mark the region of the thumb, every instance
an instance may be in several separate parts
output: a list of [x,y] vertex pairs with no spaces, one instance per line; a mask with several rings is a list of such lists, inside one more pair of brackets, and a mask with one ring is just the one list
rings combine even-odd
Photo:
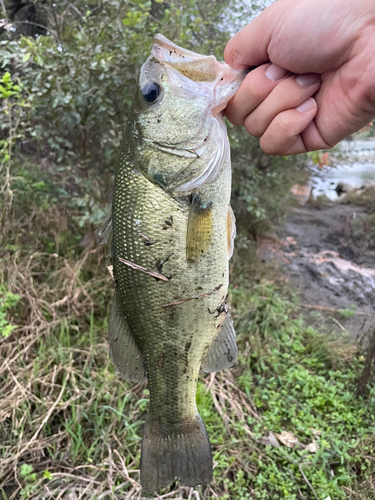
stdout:
[[269,61],[268,48],[272,38],[272,35],[280,19],[279,19],[277,6],[278,2],[266,8],[259,16],[230,39],[226,46],[224,54],[225,62],[235,69],[243,69],[252,66],[257,66]]

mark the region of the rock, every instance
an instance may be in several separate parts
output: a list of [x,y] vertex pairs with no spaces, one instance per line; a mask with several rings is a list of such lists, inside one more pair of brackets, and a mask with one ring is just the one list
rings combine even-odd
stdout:
[[371,187],[375,187],[375,181],[368,179],[367,178],[363,184],[360,189],[365,189]]
[[344,182],[339,182],[336,187],[335,190],[336,191],[338,196],[341,196],[342,194],[351,192],[355,190],[357,188],[355,188],[349,184]]
[[258,441],[265,445],[266,446],[268,445],[279,448],[280,446],[280,445],[274,433],[273,432],[269,432],[269,434],[266,438],[266,436],[261,437]]

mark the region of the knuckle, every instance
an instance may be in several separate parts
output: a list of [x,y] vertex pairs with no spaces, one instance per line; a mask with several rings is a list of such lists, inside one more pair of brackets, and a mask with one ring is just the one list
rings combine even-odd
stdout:
[[288,113],[279,113],[275,118],[275,126],[277,129],[280,136],[287,137],[294,135],[293,131],[294,131],[295,120],[293,120],[292,116]]
[[260,128],[259,123],[257,124],[252,115],[253,114],[249,114],[246,118],[244,122],[245,127],[249,134],[255,137],[261,137],[264,131]]
[[260,146],[263,152],[269,155],[279,155],[283,154],[282,148],[280,148],[280,145],[275,143],[272,139],[272,136],[263,136],[260,141]]

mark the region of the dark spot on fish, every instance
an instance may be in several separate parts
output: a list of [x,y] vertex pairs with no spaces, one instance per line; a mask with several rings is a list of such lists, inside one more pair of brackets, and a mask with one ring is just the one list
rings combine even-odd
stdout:
[[150,246],[156,243],[157,243],[157,239],[155,242],[147,241],[145,241],[144,245],[146,246]]
[[161,119],[159,118],[157,118],[157,123],[160,123],[161,121]]
[[149,239],[149,237],[142,233],[140,233],[140,236],[145,239],[144,244],[145,246],[149,246],[153,245],[158,242],[158,240],[154,241],[154,242]]
[[192,344],[191,340],[190,342],[189,340],[188,342],[186,342],[185,347],[185,351],[187,354]]
[[161,354],[158,359],[158,364],[159,368],[161,368],[163,364],[163,354]]
[[230,351],[228,348],[227,357],[228,361],[231,362],[233,361],[234,357],[235,356],[231,355]]
[[162,271],[163,266],[169,259],[173,254],[174,253],[170,253],[164,260],[159,260],[161,259],[156,260],[155,264],[156,268],[161,275]]
[[195,289],[200,290],[204,289],[200,286],[199,286]]
[[167,226],[172,226],[173,225],[171,221],[167,220],[164,221]]
[[162,228],[163,230],[167,230],[169,228],[167,226],[163,226]]
[[222,273],[222,277],[224,277],[224,273]]
[[222,77],[220,81],[223,81],[223,79]]

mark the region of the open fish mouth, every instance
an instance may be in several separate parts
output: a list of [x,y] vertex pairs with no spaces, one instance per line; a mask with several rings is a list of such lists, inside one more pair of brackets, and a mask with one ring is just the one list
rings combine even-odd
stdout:
[[243,70],[235,70],[225,63],[218,62],[213,55],[207,56],[201,55],[181,47],[172,42],[162,35],[158,33],[155,37],[151,53],[156,60],[167,67],[171,67],[190,80],[197,82],[207,82],[214,92],[214,105],[211,110],[213,116],[215,116],[225,108],[228,102],[235,94],[242,82],[247,72]]

